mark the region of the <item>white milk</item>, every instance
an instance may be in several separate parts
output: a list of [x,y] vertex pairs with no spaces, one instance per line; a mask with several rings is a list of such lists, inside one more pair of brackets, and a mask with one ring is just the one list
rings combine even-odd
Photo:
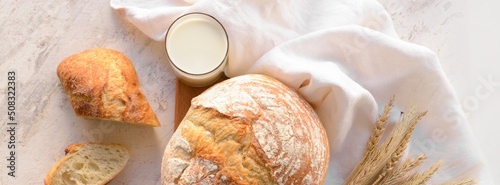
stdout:
[[203,14],[187,14],[174,22],[167,33],[166,40],[166,50],[174,69],[183,81],[191,85],[198,86],[208,85],[207,83],[212,82],[218,78],[223,70],[228,48],[228,42],[226,34],[221,25],[211,17]]

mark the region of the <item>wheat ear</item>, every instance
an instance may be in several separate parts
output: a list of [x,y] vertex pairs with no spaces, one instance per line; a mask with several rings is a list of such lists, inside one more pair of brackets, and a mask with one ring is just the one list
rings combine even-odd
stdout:
[[375,128],[372,129],[372,134],[370,137],[365,150],[365,156],[369,153],[373,153],[375,148],[379,146],[378,145],[384,132],[386,127],[386,123],[388,122],[388,118],[390,117],[390,111],[392,110],[395,96],[394,98],[394,95],[390,100],[389,102],[384,108],[383,114],[379,115],[379,118],[376,124]]
[[427,155],[423,154],[421,154],[414,158],[409,158],[405,160],[399,165],[395,168],[391,176],[390,176],[380,183],[383,184],[392,184],[400,180],[412,170],[414,169],[421,164],[427,159]]
[[392,96],[388,104],[384,108],[383,113],[379,117],[374,128],[372,129],[372,133],[366,146],[365,151],[362,158],[356,167],[353,171],[348,177],[345,182],[349,182],[346,184],[355,184],[361,181],[376,168],[370,163],[373,163],[378,155],[376,154],[381,139],[386,127],[386,123],[387,123],[390,116],[390,111],[392,110],[395,97],[396,96]]
[[[385,106],[383,114],[379,115],[378,119],[367,144],[362,158],[355,168],[342,184],[353,185],[373,185],[398,184],[421,185],[426,184],[430,179],[439,169],[443,162],[441,160],[422,173],[416,172],[412,172],[416,167],[423,163],[427,157],[425,154],[412,158],[407,159],[402,162],[401,159],[417,123],[425,116],[427,112],[418,112],[413,108],[398,122],[386,140],[381,143],[381,138],[386,128],[386,124],[390,115],[390,111],[393,107],[394,95],[389,104]],[[465,185],[474,184],[478,181],[475,179],[464,179],[459,181],[446,183],[442,185]]]
[[[389,177],[386,176],[391,176],[394,168],[399,161],[407,147],[407,143],[410,141],[411,137],[416,125],[426,114],[426,112],[416,113],[415,108],[410,111],[409,115],[406,115],[401,124],[403,129],[393,134],[397,134],[399,132],[403,132],[401,140],[395,145],[395,149],[392,153],[389,161],[388,161],[380,174],[374,184],[381,182],[382,185],[384,181]],[[390,137],[395,137],[394,135]]]
[[424,184],[428,181],[429,181],[432,176],[438,171],[443,162],[440,159],[436,164],[432,165],[429,169],[425,171],[421,174],[417,175],[409,180],[409,182],[404,184],[415,185],[420,185]]

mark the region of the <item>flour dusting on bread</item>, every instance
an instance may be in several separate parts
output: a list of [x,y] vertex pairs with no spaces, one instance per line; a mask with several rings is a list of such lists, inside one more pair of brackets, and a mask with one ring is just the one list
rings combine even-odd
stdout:
[[[167,146],[163,160],[162,177],[163,184],[173,183],[177,184],[209,182],[219,184],[322,184],[326,174],[329,156],[329,150],[325,131],[317,116],[307,102],[296,93],[277,80],[261,75],[246,75],[227,80],[214,86],[192,100],[192,105],[185,118]],[[190,161],[188,166],[180,177],[166,177],[170,170],[165,162],[173,158],[184,158]],[[178,146],[179,140],[185,140],[192,148],[193,156],[183,154],[185,150]]]

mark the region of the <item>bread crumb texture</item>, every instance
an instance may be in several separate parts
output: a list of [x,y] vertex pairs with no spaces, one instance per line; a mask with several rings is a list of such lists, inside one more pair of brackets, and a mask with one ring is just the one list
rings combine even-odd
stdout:
[[66,150],[66,156],[59,161],[49,172],[45,180],[45,185],[104,185],[116,176],[125,166],[130,157],[130,153],[127,147],[119,144],[82,143],[84,144],[70,145]]
[[214,86],[192,100],[192,106],[167,145],[163,159],[162,172],[162,184],[270,184],[322,184],[325,177],[329,160],[329,150],[325,130],[311,107],[300,96],[280,82],[269,77],[261,75],[246,75],[227,80]]
[[156,116],[148,102],[140,86],[138,78],[134,67],[130,60],[123,54],[114,50],[102,48],[89,50],[70,56],[60,63],[57,69],[57,74],[74,109],[75,113],[79,116],[87,118],[103,119],[152,126],[161,126]]

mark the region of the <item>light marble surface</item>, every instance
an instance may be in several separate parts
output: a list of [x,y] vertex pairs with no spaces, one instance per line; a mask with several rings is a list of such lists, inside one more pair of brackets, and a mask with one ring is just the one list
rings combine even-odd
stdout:
[[[175,85],[175,77],[172,70],[168,64],[162,43],[152,41],[112,11],[107,1],[2,1],[0,8],[0,51],[0,75],[0,86],[2,107],[0,106],[1,133],[0,156],[1,160],[0,177],[0,184],[41,184],[49,169],[64,156],[64,148],[70,144],[90,141],[95,142],[121,143],[129,147],[132,155],[126,167],[110,184],[160,184],[160,166],[164,148],[173,132]],[[125,54],[134,64],[143,90],[163,127],[153,128],[129,125],[105,121],[86,120],[76,116],[56,74],[56,68],[63,59],[73,54],[96,47],[103,47],[118,50]],[[6,159],[7,155],[6,114],[6,97],[7,71],[13,70],[17,73],[16,104],[18,124],[16,135],[17,147],[16,178],[7,177]]]
[[[122,143],[131,149],[132,157],[124,170],[109,184],[160,184],[160,164],[164,148],[173,132],[175,77],[172,70],[168,64],[162,43],[151,40],[112,11],[108,1],[40,1],[21,1],[1,0],[0,13],[0,91],[6,92],[7,72],[13,70],[17,75],[16,98],[16,117],[19,123],[16,134],[16,178],[7,176],[6,160],[8,156],[6,126],[6,93],[0,93],[0,121],[1,125],[0,144],[0,184],[42,184],[47,171],[64,155],[64,148],[69,144],[89,141]],[[473,5],[468,1],[433,0],[411,1],[379,0],[392,16],[397,31],[403,40],[427,46],[438,54],[444,69],[457,91],[458,98],[466,104],[475,96],[475,89],[481,85],[479,78],[487,78],[490,74],[496,81],[500,81],[498,59],[500,37],[492,34],[500,32],[499,25],[491,26],[493,7],[488,1],[479,1]],[[65,58],[73,54],[96,47],[104,47],[120,51],[130,58],[135,67],[142,87],[163,127],[151,128],[93,120],[85,120],[75,115],[55,72],[58,64]],[[494,87],[489,96],[478,101],[478,106],[464,106],[471,126],[490,166],[495,178],[499,182],[500,165],[498,148],[495,142],[500,140],[500,134],[495,134],[500,127],[498,120],[493,117],[500,109],[500,87]]]

